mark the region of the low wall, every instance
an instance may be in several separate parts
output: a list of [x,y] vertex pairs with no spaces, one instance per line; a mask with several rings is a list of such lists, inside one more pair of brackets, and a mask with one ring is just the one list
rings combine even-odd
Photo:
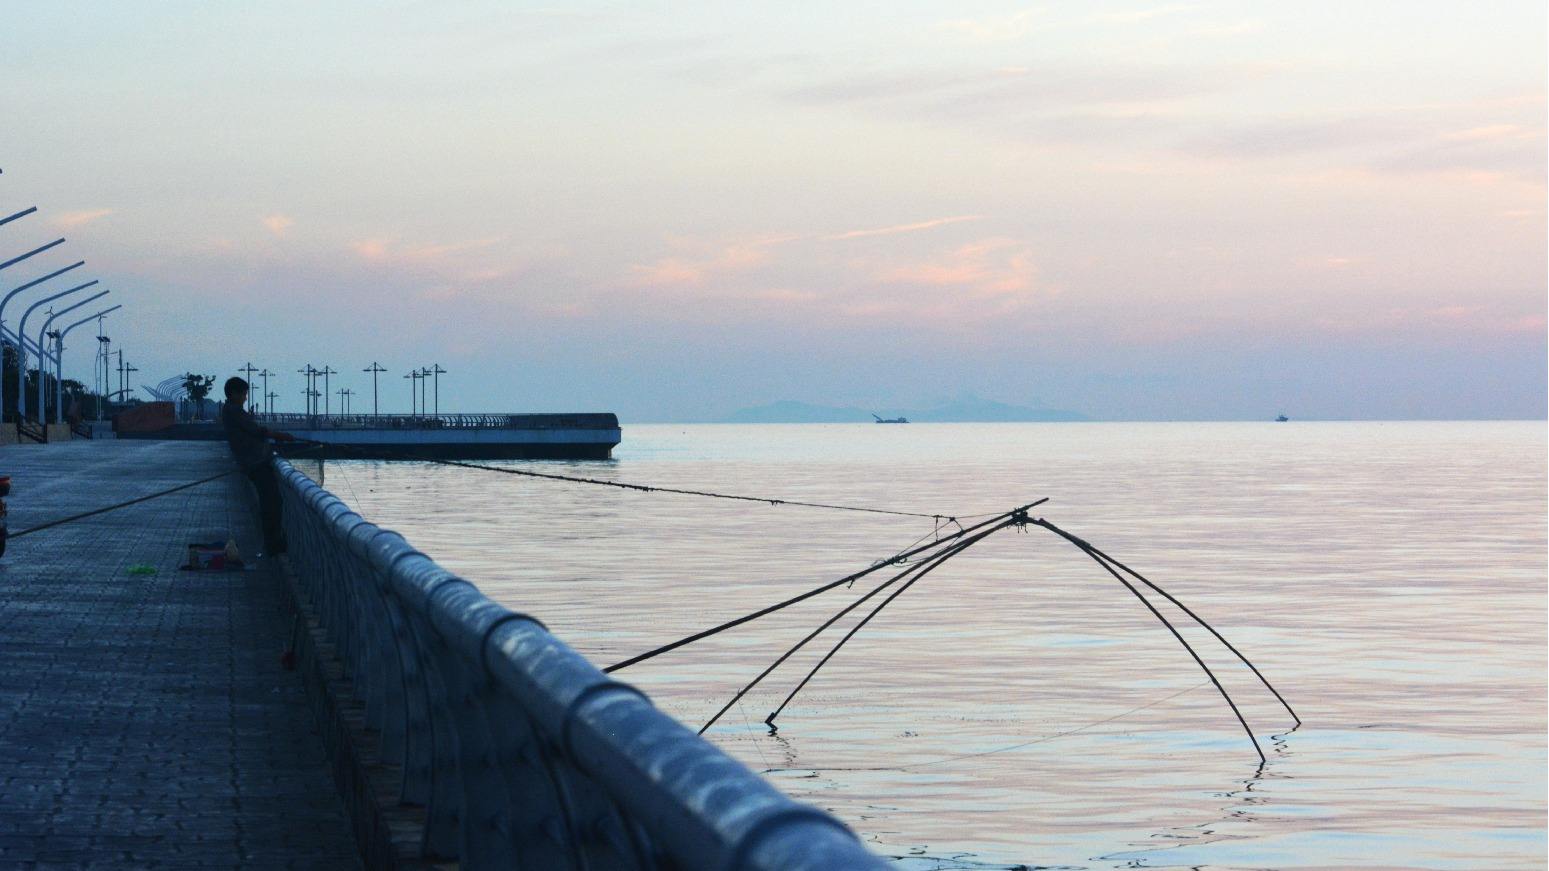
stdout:
[[754,869],[808,871],[886,868],[843,824],[823,811],[791,800],[750,770],[656,708],[635,688],[610,678],[547,631],[538,619],[503,608],[408,544],[402,536],[371,524],[283,460],[275,460],[282,481],[292,574],[302,606],[301,645],[346,800],[355,816],[363,854],[375,868],[455,859],[461,868]]

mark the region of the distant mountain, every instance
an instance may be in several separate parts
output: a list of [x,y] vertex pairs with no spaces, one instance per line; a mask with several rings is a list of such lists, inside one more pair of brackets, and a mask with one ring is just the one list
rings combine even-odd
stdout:
[[[1087,416],[1072,411],[1023,407],[967,395],[927,409],[878,408],[874,413],[889,418],[903,416],[914,422],[1043,422],[1088,420]],[[726,423],[845,423],[873,421],[872,410],[849,407],[835,407],[787,400],[739,410],[723,419]]]
[[872,421],[870,414],[860,409],[823,406],[788,400],[757,407],[741,409],[724,418],[722,422],[733,423],[844,423]]
[[931,408],[904,413],[911,421],[932,422],[1060,422],[1083,421],[1088,419],[1084,414],[1067,410],[1032,408],[1008,404],[969,395]]

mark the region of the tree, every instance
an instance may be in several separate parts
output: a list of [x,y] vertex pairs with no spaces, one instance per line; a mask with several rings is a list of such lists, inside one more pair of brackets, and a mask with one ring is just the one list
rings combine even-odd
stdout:
[[183,386],[187,393],[189,400],[193,402],[199,419],[203,420],[203,401],[208,395],[213,385],[214,376],[199,375],[191,373],[184,374]]

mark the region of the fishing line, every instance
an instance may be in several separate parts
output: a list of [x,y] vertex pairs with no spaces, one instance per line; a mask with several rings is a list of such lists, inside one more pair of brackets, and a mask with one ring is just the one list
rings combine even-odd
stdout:
[[909,567],[846,606],[786,651],[751,681],[736,693],[732,700],[705,723],[698,732],[702,734],[722,716],[731,705],[735,703],[804,646],[843,617],[880,592],[899,580],[922,571],[926,572],[985,537],[1011,523],[1007,520],[965,539],[955,542],[922,562]]
[[[451,460],[415,457],[395,452],[377,450],[400,458],[524,477],[610,487],[648,493],[656,492],[759,503],[933,519],[934,529],[915,543],[929,536],[936,539],[927,545],[913,546],[886,561],[783,601],[604,668],[604,672],[614,672],[769,614],[865,576],[888,565],[902,565],[910,558],[952,543],[888,580],[835,615],[769,666],[702,727],[701,734],[760,681],[813,638],[881,590],[906,577],[913,576],[858,623],[829,652],[765,721],[773,729],[773,720],[829,660],[867,623],[915,582],[945,561],[988,535],[1010,525],[1039,525],[1070,542],[1116,579],[1151,611],[1192,657],[1216,687],[1249,737],[1262,763],[1267,761],[1259,741],[1229,693],[1179,630],[1124,575],[1130,575],[1183,610],[1193,620],[1206,629],[1244,663],[1300,724],[1293,709],[1255,666],[1206,621],[1158,585],[1084,541],[1041,518],[1031,522],[1025,510],[1046,500],[1041,500],[1012,512],[976,515],[950,515],[755,496],[632,483],[532,471]],[[313,441],[305,450],[329,447],[366,453],[365,448]],[[980,517],[992,518],[965,529],[959,520]],[[956,524],[960,531],[942,536],[940,531],[947,524]]]
[[1249,737],[1262,764],[1267,763],[1267,759],[1255,735],[1230,695],[1209,667],[1173,624],[1128,580],[1120,574],[1102,557],[1080,539],[1040,518],[1030,522],[1048,529],[1068,541],[1090,557],[1122,584],[1160,620],[1196,662],[1214,684]]
[[[952,547],[944,553],[936,556],[917,573],[880,603],[844,635],[787,696],[780,704],[764,721],[771,729],[776,728],[774,721],[787,706],[818,672],[825,665],[837,654],[842,647],[886,607],[922,578],[951,558],[989,535],[1017,523],[1016,519],[1009,519]],[[825,629],[850,609],[864,601],[864,597],[823,625],[818,631]],[[880,586],[871,593],[880,592]]]
[[50,521],[16,532],[10,533],[8,538],[12,540],[47,529],[134,505],[204,484],[236,473],[238,469],[232,469],[214,475],[133,499],[74,515]]
[[[1206,629],[1241,661],[1242,661],[1285,708],[1299,727],[1303,723],[1289,704],[1252,662],[1233,645],[1216,629],[1178,599],[1139,573],[1113,558],[1095,546],[1083,541],[1083,546],[1137,579],[1175,605],[1201,626]],[[1046,523],[1051,529],[1054,525]]]
[[313,450],[326,447],[379,455],[388,454],[402,460],[418,461],[525,477],[585,484],[650,493],[663,493],[759,503],[775,506],[791,506],[886,515],[922,518],[951,522],[961,517],[968,519],[992,515],[950,515],[806,501],[782,498],[754,496],[633,483],[493,466],[446,459],[419,457],[397,452],[373,448],[369,451],[363,448],[337,443],[297,439],[310,444],[304,450]]

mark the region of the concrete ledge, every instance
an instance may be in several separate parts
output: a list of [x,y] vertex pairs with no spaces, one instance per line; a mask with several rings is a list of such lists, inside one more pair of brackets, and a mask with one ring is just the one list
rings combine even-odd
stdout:
[[396,871],[426,871],[440,866],[421,856],[421,844],[426,818],[423,808],[400,803],[402,768],[380,761],[379,734],[366,726],[365,706],[354,695],[352,685],[311,604],[304,596],[288,560],[282,561],[287,590],[296,614],[292,637],[297,667],[332,766],[335,781],[350,818],[363,862],[368,869],[392,869]]

